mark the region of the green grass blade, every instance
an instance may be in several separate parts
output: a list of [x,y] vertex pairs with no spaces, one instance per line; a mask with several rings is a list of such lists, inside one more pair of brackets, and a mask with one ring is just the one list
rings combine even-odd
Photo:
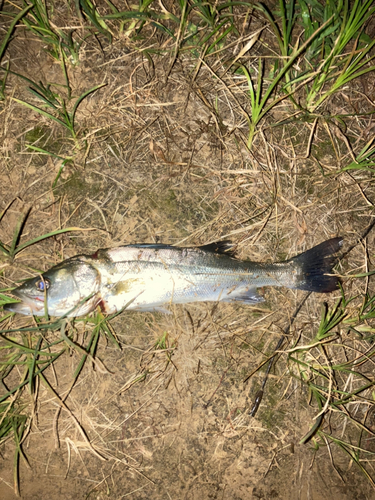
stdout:
[[69,227],[69,228],[57,230],[51,232],[41,236],[35,238],[29,241],[18,246],[17,247],[15,254],[19,253],[22,250],[38,242],[48,238],[51,237],[68,232],[75,231],[81,231],[84,229],[77,227]]
[[37,363],[38,353],[41,345],[43,341],[43,337],[41,336],[38,341],[33,354],[30,365],[29,374],[29,384],[30,394],[33,394],[33,384],[35,376],[35,368]]
[[21,11],[14,19],[11,24],[4,38],[0,47],[0,62],[2,58],[7,46],[9,40],[17,23],[24,17],[33,6],[34,5],[29,5]]
[[79,97],[75,103],[72,111],[70,115],[71,119],[72,127],[74,127],[74,121],[76,112],[79,105],[82,101],[85,98],[90,94],[103,87],[107,85],[106,83],[103,83],[92,88],[85,92]]
[[95,4],[87,0],[79,0],[80,10],[84,13],[87,18],[96,28],[100,33],[104,34],[108,38],[110,43],[112,42],[112,35],[108,27],[102,18],[97,11]]
[[71,132],[72,132],[72,130],[70,124],[64,123],[64,122],[53,115],[33,105],[21,100],[16,98],[11,98],[15,101],[42,115],[43,116],[53,120],[54,121],[59,124],[66,128]]
[[106,318],[100,313],[98,314],[99,317],[101,322],[100,322],[99,326],[104,332],[116,347],[116,348],[121,349],[120,345],[117,340],[113,334],[109,325],[109,323]]
[[[1,336],[7,344],[4,348],[15,348],[21,353],[26,355],[31,354],[35,354],[38,356],[48,356],[52,357],[56,355],[47,351],[42,351],[34,349],[19,343],[1,334]],[[30,329],[25,328],[22,332],[30,332]],[[14,330],[14,332],[20,332],[20,330]],[[39,329],[35,329],[38,330],[39,332]]]
[[[303,53],[314,39],[332,22],[333,15],[329,20],[320,27],[305,43],[291,55],[288,61],[280,72],[277,76],[272,82],[265,93],[262,100],[260,104],[261,109],[263,109],[269,98],[271,94],[280,81],[302,53]],[[269,110],[271,106],[268,106],[259,116],[259,121]]]
[[52,108],[56,110],[58,109],[56,105],[52,102],[47,97],[36,90],[32,88],[27,89],[39,99],[43,101],[47,106]]
[[[94,340],[97,335],[94,329],[91,335],[91,336],[86,349],[88,352],[84,354],[83,355],[75,371],[74,370],[73,379],[75,380],[77,379],[84,366],[89,354],[90,351],[91,353],[91,347]],[[75,344],[74,347],[76,347]]]
[[8,256],[10,251],[9,247],[8,247],[3,243],[0,241],[0,251],[4,254]]
[[68,158],[68,159],[55,154],[44,149],[30,144],[26,144],[26,146],[27,148],[42,154],[46,155],[51,156],[60,160],[67,161],[71,160],[71,158]]
[[[26,385],[29,383],[28,379],[26,379],[18,385],[7,391],[7,393],[2,396],[0,396],[0,403],[4,401],[17,392]],[[38,376],[54,362],[55,362],[57,358],[61,356],[66,350],[65,347],[63,350],[56,354],[54,358],[48,362],[42,367],[36,370],[34,373],[35,376]]]
[[21,236],[22,230],[26,220],[31,210],[31,208],[30,208],[25,212],[27,213],[22,214],[20,218],[18,219],[15,230],[13,236],[12,242],[9,251],[9,256],[13,259],[16,253],[16,247],[19,240]]

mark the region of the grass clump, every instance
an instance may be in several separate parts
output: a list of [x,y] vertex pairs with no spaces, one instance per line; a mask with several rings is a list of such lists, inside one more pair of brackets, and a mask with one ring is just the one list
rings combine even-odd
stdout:
[[[315,422],[309,431],[300,441],[304,444],[312,440],[316,447],[334,444],[346,452],[365,475],[374,484],[365,464],[374,453],[363,446],[363,442],[373,435],[372,429],[366,426],[367,415],[373,406],[372,395],[375,381],[368,378],[367,368],[375,354],[375,350],[368,342],[375,338],[375,328],[366,323],[375,317],[374,297],[367,296],[360,307],[349,313],[350,306],[355,297],[348,301],[341,299],[331,309],[325,304],[322,309],[321,321],[316,335],[307,346],[293,346],[288,352],[289,365],[292,371],[297,370],[299,378],[308,389],[310,404],[318,407],[318,413],[314,418]],[[331,427],[341,426],[345,422],[359,431],[359,441],[355,442],[338,437],[338,433],[332,432]],[[364,340],[362,346],[369,346],[364,350],[357,349],[356,342],[344,342],[342,338],[348,331],[354,331],[357,337]],[[344,350],[344,357],[339,361],[337,348]],[[352,329],[353,322],[359,327]],[[348,376],[351,382],[348,388]]]
[[[38,85],[32,81],[29,90],[39,101],[40,99],[42,107],[38,107],[28,102],[15,98],[13,99],[19,103],[42,116],[51,120],[68,130],[74,140],[76,145],[79,146],[75,119],[78,107],[85,98],[97,90],[105,86],[105,83],[95,86],[81,94],[72,105],[70,110],[68,104],[72,100],[71,89],[67,80],[68,99],[67,100],[59,93],[51,90],[51,84],[44,85],[41,81]],[[44,108],[48,108],[51,112],[45,110]]]

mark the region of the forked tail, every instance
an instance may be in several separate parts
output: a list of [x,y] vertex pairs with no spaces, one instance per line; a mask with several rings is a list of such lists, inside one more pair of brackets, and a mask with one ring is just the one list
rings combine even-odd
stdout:
[[301,278],[295,288],[303,290],[324,293],[331,292],[337,289],[339,281],[338,277],[332,274],[332,269],[337,260],[336,254],[343,244],[343,238],[337,237],[326,241],[295,257],[291,261],[301,266]]

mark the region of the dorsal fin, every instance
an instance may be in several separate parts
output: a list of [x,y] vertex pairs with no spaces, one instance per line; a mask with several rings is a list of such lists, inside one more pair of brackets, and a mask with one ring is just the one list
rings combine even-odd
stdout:
[[224,254],[233,257],[235,256],[236,248],[236,246],[229,240],[225,240],[217,242],[216,242],[205,245],[198,247],[201,250],[217,254]]
[[157,249],[155,250],[162,249],[172,249],[177,248],[172,245],[168,244],[156,243],[145,243],[143,244],[133,244],[127,245],[127,247],[145,249]]
[[[234,258],[237,247],[229,240],[224,240],[222,241],[216,242],[201,246],[195,247],[177,247],[172,245],[159,243],[130,244],[122,248],[130,248],[149,249],[160,250],[165,249],[176,250],[180,249],[183,250],[187,250],[196,248],[208,252],[218,254],[224,254]],[[97,258],[99,250],[92,255],[93,258]]]

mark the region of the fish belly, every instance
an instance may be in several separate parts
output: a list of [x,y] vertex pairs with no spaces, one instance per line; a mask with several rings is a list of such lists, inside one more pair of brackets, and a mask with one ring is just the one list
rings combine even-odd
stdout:
[[137,263],[119,267],[115,275],[104,277],[101,292],[102,306],[107,313],[115,313],[125,308],[129,310],[147,311],[160,310],[171,304],[182,304],[205,301],[223,301],[227,302],[238,301],[249,303],[257,303],[263,300],[257,293],[256,286],[245,273],[241,274],[232,269],[227,272],[215,269],[195,268],[180,266],[166,266],[156,263]]

